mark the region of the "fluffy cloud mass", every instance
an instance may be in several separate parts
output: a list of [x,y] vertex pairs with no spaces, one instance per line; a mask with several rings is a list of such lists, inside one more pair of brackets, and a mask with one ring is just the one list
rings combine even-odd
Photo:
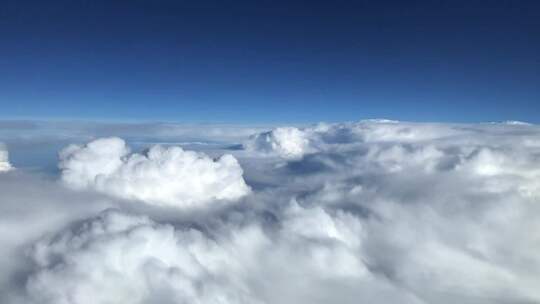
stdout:
[[11,164],[9,162],[8,152],[5,146],[0,142],[0,172],[3,172],[11,170],[12,168]]
[[300,158],[309,151],[309,140],[305,132],[294,127],[280,127],[282,128],[277,128],[271,131],[253,135],[249,140],[244,143],[244,147],[249,151],[267,153],[274,153],[282,157],[292,159]]
[[183,207],[195,207],[213,200],[219,200],[226,201],[239,199],[250,191],[242,176],[243,172],[236,159],[231,155],[224,155],[215,161],[202,153],[184,150],[180,147],[171,147],[153,146],[143,154],[136,153],[130,154],[129,149],[122,139],[112,137],[95,140],[83,146],[77,145],[71,145],[60,152],[60,162],[59,166],[62,171],[62,179],[67,185],[80,189],[93,189],[123,198],[140,200],[150,204]]
[[201,233],[195,230],[176,231],[172,226],[157,224],[146,217],[124,214],[117,211],[107,211],[95,218],[84,223],[74,231],[68,231],[50,240],[44,240],[34,246],[32,256],[41,269],[29,279],[27,287],[30,294],[37,302],[44,303],[210,303],[257,303],[251,299],[247,287],[242,285],[240,278],[231,280],[227,276],[228,268],[235,268],[234,259],[214,241],[207,238]]
[[[521,123],[453,124],[423,124],[378,120],[351,123],[325,124],[303,127],[284,127],[262,132],[218,148],[195,152],[176,147],[151,146],[142,153],[133,153],[120,138],[102,138],[83,145],[71,145],[60,152],[60,175],[44,179],[23,171],[0,175],[2,229],[0,244],[10,255],[0,260],[0,303],[56,303],[310,303],[404,303],[540,303],[540,203],[540,127]],[[125,202],[142,201],[153,208],[134,208]],[[19,229],[22,233],[17,237],[8,232]],[[27,182],[19,193],[16,183]]]
[[[269,234],[260,223],[250,221],[230,227],[221,223],[219,231],[211,228],[206,234],[196,229],[185,228],[176,230],[172,225],[156,223],[144,216],[136,216],[111,209],[69,230],[41,241],[32,247],[31,256],[38,270],[29,277],[26,288],[30,297],[40,303],[270,303],[324,302],[332,296],[332,288],[341,288],[346,291],[349,287],[339,285],[345,282],[361,292],[348,289],[349,293],[370,298],[381,298],[408,303],[417,303],[414,297],[386,282],[377,280],[369,271],[358,253],[361,240],[360,227],[356,219],[346,214],[331,216],[320,208],[305,210],[295,204],[285,211],[282,227]],[[349,302],[353,299],[343,298]]]

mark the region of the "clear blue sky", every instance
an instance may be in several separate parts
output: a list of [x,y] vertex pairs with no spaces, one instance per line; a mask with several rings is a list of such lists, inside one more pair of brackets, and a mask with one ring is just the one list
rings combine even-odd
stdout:
[[124,1],[96,0],[42,1],[6,0],[0,6],[0,118],[143,120],[252,123],[257,122],[298,122],[355,120],[365,118],[387,118],[417,121],[450,121],[459,122],[513,120],[540,122],[540,1],[180,1]]

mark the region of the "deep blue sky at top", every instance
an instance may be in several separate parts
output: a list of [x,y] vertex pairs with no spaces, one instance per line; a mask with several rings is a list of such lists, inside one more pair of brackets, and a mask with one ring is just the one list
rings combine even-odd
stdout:
[[459,122],[513,120],[540,122],[540,1],[210,1],[152,0],[142,1],[90,0],[42,1],[9,0],[0,2],[0,118],[144,120],[247,123],[336,121],[369,118],[387,118],[418,121],[450,121]]

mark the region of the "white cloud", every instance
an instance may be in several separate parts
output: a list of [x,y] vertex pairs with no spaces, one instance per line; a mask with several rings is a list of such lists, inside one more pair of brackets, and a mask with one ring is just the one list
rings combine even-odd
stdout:
[[[356,234],[359,224],[355,218],[343,213],[334,218],[320,209],[308,210],[293,204],[285,215],[283,227],[269,234],[256,221],[242,225],[224,224],[211,230],[212,239],[196,229],[176,229],[171,225],[157,223],[144,216],[136,216],[113,210],[106,211],[97,217],[52,237],[43,239],[34,246],[31,255],[37,268],[30,276],[26,287],[30,298],[42,303],[200,303],[323,303],[332,298],[342,299],[346,303],[354,303],[359,296],[371,299],[399,300],[404,303],[421,303],[407,292],[373,276],[365,266],[357,250],[361,236]],[[335,294],[335,288],[348,294],[341,295]]]
[[0,172],[5,172],[11,170],[12,168],[11,164],[9,162],[9,156],[8,151],[4,145],[0,142]]
[[291,127],[282,127],[253,135],[242,144],[247,151],[279,156],[286,159],[299,160],[306,154],[327,151],[334,148],[345,149],[358,149],[358,144],[373,143],[416,143],[458,136],[464,132],[458,128],[449,125],[431,124],[404,123],[388,120],[364,120],[357,123],[345,123],[333,124],[321,123],[313,126],[301,128]]
[[[311,127],[278,129],[253,136],[246,144],[246,150],[231,149],[231,163],[211,159],[203,154],[171,148],[155,147],[144,153],[131,153],[124,142],[117,138],[100,139],[83,146],[71,146],[61,153],[62,181],[87,192],[66,190],[48,179],[38,183],[35,176],[20,170],[0,176],[0,245],[9,254],[0,260],[0,302],[17,303],[216,303],[357,303],[359,299],[371,303],[540,303],[540,244],[540,168],[540,127],[532,125],[486,124],[419,124],[379,120],[354,123],[320,124]],[[177,209],[137,207],[122,200],[136,199],[160,206],[200,206],[219,205],[221,189],[243,179],[253,190],[243,198],[244,204],[232,204],[224,208],[200,208],[198,212],[181,212]],[[219,186],[209,186],[209,176],[221,176]],[[18,290],[17,297],[2,296]],[[112,206],[119,209],[98,212]],[[191,200],[192,205],[177,204]]]
[[508,120],[503,122],[504,124],[513,125],[525,125],[523,126],[531,125],[531,124],[526,122],[513,120]]
[[253,136],[243,144],[248,151],[267,153],[274,153],[286,159],[297,159],[302,157],[305,153],[309,152],[309,141],[305,132],[295,127],[280,127],[268,132],[260,133]]
[[110,202],[97,195],[70,191],[49,177],[23,170],[16,170],[9,174],[0,174],[0,247],[2,251],[0,258],[0,303],[29,303],[20,298],[22,293],[21,287],[24,286],[26,272],[32,270],[32,266],[25,253],[30,245],[47,233],[53,233],[64,228],[71,223],[92,216],[103,209],[112,206]]
[[62,171],[62,179],[65,184],[77,189],[95,189],[101,192],[128,199],[136,199],[150,204],[186,208],[199,207],[213,201],[219,201],[223,202],[236,200],[249,193],[250,189],[244,182],[242,169],[235,158],[230,155],[224,155],[214,160],[202,153],[186,151],[179,147],[171,147],[153,146],[143,154],[136,153],[130,154],[129,149],[122,139],[112,137],[95,140],[83,146],[77,145],[72,145],[61,151],[59,167]]
[[76,230],[67,231],[53,239],[41,241],[34,246],[32,256],[40,270],[31,276],[27,286],[30,297],[40,303],[78,303],[82,304],[123,303],[259,303],[249,295],[249,291],[239,278],[226,276],[229,267],[236,267],[227,263],[238,263],[222,248],[216,243],[195,230],[176,231],[172,226],[155,223],[143,216],[134,216],[115,211],[106,211],[96,218],[85,223]]

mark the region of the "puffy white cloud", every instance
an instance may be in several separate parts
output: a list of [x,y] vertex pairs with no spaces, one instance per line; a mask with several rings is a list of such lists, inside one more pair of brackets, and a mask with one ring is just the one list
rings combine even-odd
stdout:
[[56,180],[46,176],[23,170],[15,170],[9,174],[0,174],[0,247],[2,251],[0,258],[0,303],[29,303],[22,298],[26,272],[32,270],[32,265],[29,261],[26,254],[28,248],[34,242],[42,237],[44,233],[53,233],[64,228],[71,223],[93,216],[105,208],[112,206],[110,202],[98,195],[69,190],[59,184]]
[[0,142],[0,172],[3,172],[11,170],[12,168],[11,164],[9,162],[9,156],[8,151],[4,145]]
[[237,200],[251,191],[243,179],[243,171],[236,159],[228,154],[214,160],[202,153],[191,151],[186,151],[179,147],[174,147],[153,146],[143,154],[136,153],[130,154],[130,150],[122,139],[112,137],[95,140],[83,146],[77,145],[71,145],[60,152],[60,162],[59,166],[62,171],[62,179],[66,185],[79,189],[95,189],[102,192],[123,198],[140,200],[149,204],[187,208],[198,207],[213,201],[228,201]]
[[[358,251],[360,236],[354,233],[361,228],[356,219],[346,214],[331,216],[318,207],[309,211],[293,203],[284,216],[282,227],[268,234],[257,221],[243,225],[227,224],[218,226],[209,233],[213,237],[194,229],[175,229],[172,225],[156,223],[147,217],[128,214],[114,210],[109,210],[77,226],[40,241],[33,246],[31,256],[36,265],[27,282],[26,288],[29,298],[41,303],[235,303],[325,303],[331,298],[340,299],[345,303],[354,303],[359,296],[370,299],[399,300],[405,303],[421,303],[409,293],[373,276],[364,264]],[[345,294],[335,294],[336,288]]]
[[253,136],[247,141],[244,144],[245,148],[250,151],[266,153],[274,153],[282,157],[289,159],[294,159],[301,158],[305,153],[309,152],[309,141],[305,132],[295,127],[280,127],[268,132],[257,134]]
[[69,230],[51,239],[41,241],[34,246],[32,257],[40,269],[30,277],[27,286],[30,297],[40,303],[96,303],[259,303],[251,295],[241,279],[227,275],[229,268],[238,267],[227,263],[239,263],[214,241],[207,238],[196,230],[176,230],[170,225],[158,224],[143,216],[134,216],[115,211],[106,211],[96,218],[91,220],[74,230]]
[[298,160],[308,153],[323,152],[333,148],[337,148],[342,151],[348,149],[358,149],[358,144],[395,143],[415,143],[452,137],[465,132],[452,125],[404,123],[388,120],[365,120],[357,123],[346,123],[332,124],[322,123],[309,127],[300,128],[292,127],[282,127],[253,135],[242,144],[247,151],[279,156],[286,159]]

